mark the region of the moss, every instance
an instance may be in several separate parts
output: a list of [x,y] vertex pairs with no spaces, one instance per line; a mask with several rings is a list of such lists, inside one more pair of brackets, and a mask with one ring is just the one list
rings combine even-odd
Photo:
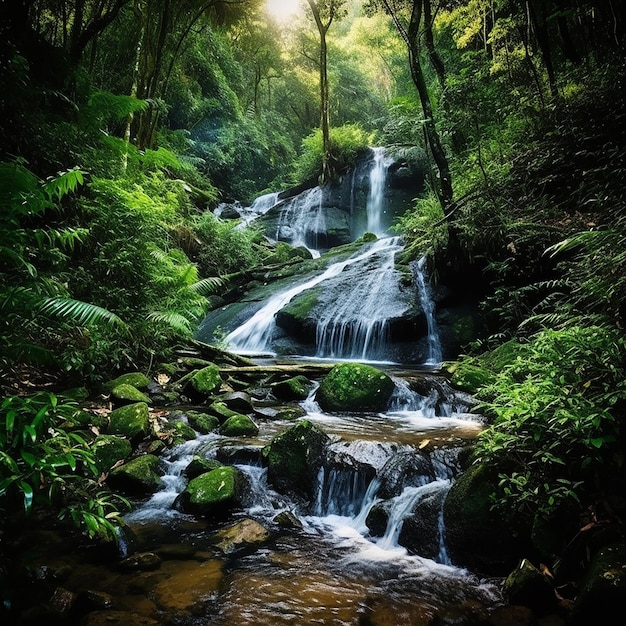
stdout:
[[149,431],[149,412],[148,405],[142,402],[132,404],[123,406],[112,411],[109,417],[109,434],[119,434],[132,439],[136,437],[146,436]]
[[197,431],[204,434],[214,431],[219,427],[219,420],[216,416],[196,411],[187,411],[186,413],[189,424]]
[[227,419],[221,427],[220,430],[220,434],[233,437],[244,436],[254,436],[258,434],[259,430],[258,426],[254,423],[250,417],[242,414],[235,414]]
[[104,384],[105,389],[111,390],[120,385],[130,385],[138,389],[146,389],[151,382],[149,378],[140,372],[130,372],[122,375]]
[[316,399],[324,411],[378,411],[386,409],[389,400],[395,388],[393,381],[387,374],[372,366],[354,363],[343,363],[335,366],[323,380],[316,394]]
[[112,471],[107,481],[112,488],[118,489],[124,492],[137,494],[146,493],[151,493],[159,489],[162,483],[160,476],[159,465],[159,458],[153,455],[147,454],[133,459]]
[[204,395],[209,394],[218,389],[222,383],[219,366],[212,364],[199,370],[192,375],[189,382],[190,387],[198,393]]
[[152,403],[149,397],[134,386],[127,383],[122,383],[114,386],[111,391],[111,394],[114,399],[129,402],[144,402],[148,404]]
[[94,441],[92,445],[92,450],[94,454],[97,468],[100,473],[107,472],[119,461],[127,459],[130,455],[132,451],[132,447],[129,441],[125,438],[113,435],[99,435]]
[[321,290],[313,288],[305,291],[301,294],[295,297],[284,307],[280,310],[282,315],[287,315],[301,322],[306,319],[313,308],[317,305],[320,291]]
[[283,400],[303,400],[307,398],[312,387],[313,386],[311,381],[303,375],[299,375],[271,385],[273,391],[276,396]]
[[231,508],[239,503],[245,489],[245,479],[241,471],[231,466],[222,466],[203,474],[191,480],[179,497],[178,503],[184,511],[205,515],[226,514]]
[[450,380],[451,384],[461,390],[474,394],[482,388],[490,384],[494,381],[494,374],[486,368],[466,362],[456,362],[445,366],[448,372],[451,375]]

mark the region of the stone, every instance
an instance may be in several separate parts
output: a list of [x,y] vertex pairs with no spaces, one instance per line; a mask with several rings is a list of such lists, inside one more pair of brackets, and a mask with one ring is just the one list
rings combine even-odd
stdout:
[[506,579],[503,586],[503,594],[507,597],[510,604],[526,606],[539,613],[543,613],[550,609],[556,609],[556,597],[554,588],[547,577],[542,573],[527,559],[522,559],[519,564],[509,575]]
[[250,417],[242,414],[235,414],[227,419],[222,425],[219,430],[220,434],[230,437],[255,436],[259,433],[259,428]]
[[358,363],[340,363],[333,368],[322,381],[316,393],[316,400],[324,411],[336,412],[341,411],[381,411],[386,409],[395,388],[393,380],[384,372],[374,367]]
[[146,402],[144,403],[148,404],[152,403],[150,397],[132,385],[125,383],[115,385],[111,391],[111,397],[116,404],[126,403]]
[[239,554],[252,551],[261,545],[267,542],[270,536],[270,532],[257,521],[250,519],[245,519],[219,531],[213,536],[213,540],[217,548],[226,555]]
[[220,467],[224,464],[213,459],[207,459],[196,455],[183,471],[184,476],[190,480]]
[[122,375],[104,384],[104,389],[111,390],[120,385],[130,385],[140,390],[143,389],[147,389],[151,381],[147,376],[139,372],[130,372]]
[[109,472],[117,462],[126,460],[132,454],[132,447],[130,442],[126,439],[122,437],[114,435],[98,435],[92,444],[92,448],[95,458],[96,467],[100,473],[105,473]]
[[107,483],[111,488],[116,489],[129,494],[142,495],[152,493],[158,490],[162,485],[161,475],[163,474],[159,467],[160,463],[158,457],[147,454],[132,459],[112,471],[107,479]]
[[139,571],[152,571],[156,570],[160,567],[162,560],[158,555],[152,552],[145,552],[143,553],[136,553],[120,562],[119,567],[124,570],[136,572]]
[[290,401],[305,400],[308,396],[314,384],[309,379],[302,375],[298,375],[289,379],[272,384],[271,387],[274,394],[279,400]]
[[205,397],[218,390],[223,382],[220,373],[220,369],[216,364],[211,364],[193,373],[189,378],[185,387],[186,392],[191,395],[198,397]]
[[195,430],[202,434],[206,434],[215,431],[219,426],[219,420],[216,416],[198,411],[185,411],[184,414],[187,418],[189,425]]
[[112,411],[109,416],[109,421],[108,434],[116,434],[121,435],[130,439],[140,439],[148,435],[150,430],[149,413],[148,405],[144,402],[139,402],[120,407]]
[[191,480],[176,500],[176,506],[184,512],[206,516],[224,516],[240,505],[245,494],[247,482],[241,470],[231,466],[223,466],[201,475]]

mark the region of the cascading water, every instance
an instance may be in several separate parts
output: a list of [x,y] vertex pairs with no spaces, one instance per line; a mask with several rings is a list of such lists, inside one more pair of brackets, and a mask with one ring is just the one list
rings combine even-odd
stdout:
[[[382,252],[384,263],[388,265],[388,250],[395,252],[400,249],[398,237],[379,240],[370,245],[362,252],[342,261],[330,265],[324,272],[302,284],[298,285],[272,296],[261,309],[254,314],[250,319],[225,337],[225,342],[231,350],[245,354],[271,352],[271,340],[275,325],[275,314],[296,296],[326,280],[339,275],[347,268],[354,265],[361,265],[380,257]],[[362,325],[353,342],[356,348],[361,344],[361,352],[364,357],[363,350],[374,337],[374,324],[368,330],[367,323]],[[382,290],[383,285],[379,275],[378,281]],[[368,280],[366,273],[364,280]]]
[[372,167],[370,171],[370,188],[367,203],[367,230],[379,236],[385,234],[386,228],[383,224],[383,219],[385,215],[385,190],[387,178],[387,172],[392,160],[387,157],[385,151],[385,147],[376,147],[372,149],[374,154]]
[[323,233],[326,227],[325,216],[322,208],[323,190],[319,187],[315,187],[299,195],[285,203],[284,208],[281,210],[275,235],[276,240],[287,241],[294,247],[301,246],[309,248],[312,252],[317,251],[319,244],[318,239],[319,233]]
[[418,291],[421,305],[426,318],[428,333],[428,356],[425,364],[434,365],[441,363],[443,357],[439,335],[435,318],[435,307],[426,278],[424,270],[426,263],[426,257],[422,257],[419,261],[411,263],[411,268]]

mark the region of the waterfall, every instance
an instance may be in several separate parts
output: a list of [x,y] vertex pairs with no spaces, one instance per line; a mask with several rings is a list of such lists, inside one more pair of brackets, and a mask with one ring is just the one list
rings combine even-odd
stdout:
[[426,318],[428,333],[428,354],[426,364],[435,365],[441,363],[443,356],[438,330],[435,318],[435,306],[425,274],[426,257],[422,257],[419,261],[410,263],[418,293],[422,309]]
[[400,248],[395,238],[376,241],[363,252],[347,259],[333,264],[322,273],[306,282],[279,293],[270,298],[267,303],[246,322],[226,336],[225,341],[230,349],[242,353],[261,353],[270,351],[270,343],[275,326],[275,314],[297,295],[330,278],[337,276],[346,268],[352,265],[366,261],[380,252],[391,246]]
[[318,239],[319,233],[323,233],[326,227],[325,218],[322,208],[323,193],[321,187],[315,187],[297,196],[286,203],[280,213],[275,236],[276,240],[288,241],[292,246],[304,246],[315,252],[319,246]]
[[397,285],[397,277],[394,273],[394,261],[396,253],[402,248],[400,237],[380,239],[376,258],[372,255],[368,268],[359,267],[359,275],[344,278],[342,288],[333,293],[333,298],[326,303],[317,324],[316,339],[316,356],[321,357],[358,359],[365,360],[380,357],[387,341],[388,319],[396,313],[397,304],[394,297]]
[[383,218],[385,214],[385,191],[387,176],[387,172],[392,160],[385,156],[385,147],[376,147],[372,149],[374,154],[373,164],[370,173],[370,187],[367,202],[367,230],[378,235],[383,235],[386,230],[383,225]]

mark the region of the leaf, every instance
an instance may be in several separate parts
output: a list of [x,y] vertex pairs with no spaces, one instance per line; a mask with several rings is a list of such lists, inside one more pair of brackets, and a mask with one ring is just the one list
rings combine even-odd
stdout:
[[68,298],[54,297],[44,298],[38,306],[39,310],[44,314],[61,319],[65,321],[71,321],[81,325],[85,325],[106,324],[119,327],[126,328],[126,324],[115,314],[99,306]]

